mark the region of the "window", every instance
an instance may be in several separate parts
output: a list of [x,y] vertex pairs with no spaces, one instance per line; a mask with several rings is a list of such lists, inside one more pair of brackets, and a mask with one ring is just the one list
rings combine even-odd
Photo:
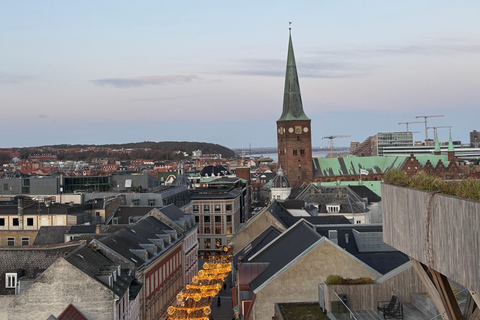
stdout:
[[17,274],[15,273],[6,273],[6,288],[15,288],[16,286],[17,278]]
[[0,226],[5,226],[5,218],[0,218]]
[[226,222],[231,222],[232,220],[232,216],[231,215],[227,215],[226,218]]
[[199,210],[199,205],[193,205],[193,212],[198,212]]
[[204,213],[205,212],[209,212],[210,210],[210,205],[204,205],[203,208]]
[[297,156],[296,155],[298,154],[296,149],[293,150],[293,155]]
[[210,216],[204,216],[204,222],[210,222]]
[[7,238],[7,246],[14,246],[15,244],[15,238]]
[[232,205],[230,204],[226,204],[226,211],[232,211]]
[[357,220],[356,223],[357,224],[361,224],[361,220]]
[[217,203],[214,207],[215,212],[220,212],[221,210],[221,206],[218,204]]
[[19,218],[13,218],[12,221],[12,225],[15,226],[19,226]]
[[27,236],[26,238],[22,237],[21,240],[22,246],[28,246],[29,244],[29,239]]
[[211,247],[211,240],[209,238],[205,238],[204,241],[204,249],[210,249]]
[[155,206],[155,199],[149,199],[148,202],[148,206]]
[[216,238],[215,241],[215,249],[221,249],[222,247],[222,242],[221,238]]
[[227,234],[232,234],[232,228],[233,227],[229,226],[227,228]]
[[221,227],[215,227],[215,234],[221,234]]
[[211,227],[204,227],[204,234],[210,234],[211,233],[210,228]]
[[139,206],[140,202],[140,199],[132,199],[132,205],[135,206]]
[[33,226],[34,224],[34,219],[32,218],[27,218],[27,226]]
[[215,222],[221,222],[221,216],[215,216]]
[[300,152],[301,155],[304,155],[305,154],[305,150],[303,149],[301,149]]
[[195,216],[195,222],[198,223],[199,221],[199,216]]

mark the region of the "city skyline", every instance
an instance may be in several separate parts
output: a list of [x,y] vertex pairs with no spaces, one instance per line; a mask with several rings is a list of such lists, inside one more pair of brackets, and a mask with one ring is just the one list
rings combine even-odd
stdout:
[[[231,148],[266,147],[276,146],[276,122],[281,115],[288,40],[288,22],[293,20],[292,35],[305,114],[312,119],[312,147],[327,147],[329,142],[321,136],[342,135],[352,136],[333,141],[335,146],[348,146],[351,141],[361,141],[379,132],[406,131],[399,122],[423,121],[414,116],[442,114],[446,117],[429,119],[429,126],[452,126],[452,138],[468,144],[470,131],[476,130],[480,95],[476,84],[480,83],[480,67],[477,61],[480,45],[479,3],[468,1],[460,5],[446,1],[362,2],[344,1],[335,3],[306,1],[296,4],[267,1],[259,3],[251,1],[235,2],[210,1],[118,3],[111,1],[81,3],[24,1],[20,3],[5,2],[0,17],[1,35],[0,100],[2,107],[2,147],[20,147],[59,144],[100,144],[148,141],[202,141],[220,144]],[[416,141],[425,139],[424,124],[409,125]],[[440,141],[448,141],[448,129],[438,129]]]

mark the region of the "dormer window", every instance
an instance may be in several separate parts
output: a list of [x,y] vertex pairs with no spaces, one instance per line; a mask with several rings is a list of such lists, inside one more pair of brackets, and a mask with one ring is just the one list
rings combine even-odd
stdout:
[[5,286],[7,288],[15,288],[17,283],[17,273],[6,273],[6,277]]
[[340,211],[340,204],[329,204],[327,205],[326,206],[327,212],[330,213],[339,213]]

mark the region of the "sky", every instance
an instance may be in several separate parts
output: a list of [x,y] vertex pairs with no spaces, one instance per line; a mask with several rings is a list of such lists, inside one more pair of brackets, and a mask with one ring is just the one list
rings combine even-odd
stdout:
[[[324,136],[351,135],[333,140],[335,146],[349,146],[351,141],[361,141],[379,132],[406,131],[405,122],[424,121],[416,116],[444,115],[428,119],[428,126],[451,126],[452,138],[468,144],[470,131],[479,130],[480,102],[480,1],[384,1],[269,1],[232,0],[78,1],[0,1],[0,73],[1,147],[18,147],[60,144],[99,144],[150,141],[200,141],[220,144],[232,148],[276,147],[276,122],[281,115],[290,21],[304,110],[312,122],[312,147],[326,147],[330,142]],[[415,140],[425,140],[424,123],[409,124]],[[449,128],[438,128],[439,141],[448,141]]]

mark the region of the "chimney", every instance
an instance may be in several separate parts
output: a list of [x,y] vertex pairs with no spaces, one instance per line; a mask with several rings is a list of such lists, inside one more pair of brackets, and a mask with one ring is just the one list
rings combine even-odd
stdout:
[[23,200],[22,198],[18,198],[17,207],[18,211],[18,215],[23,215]]
[[100,226],[102,225],[98,224],[96,225],[95,234],[100,234]]

